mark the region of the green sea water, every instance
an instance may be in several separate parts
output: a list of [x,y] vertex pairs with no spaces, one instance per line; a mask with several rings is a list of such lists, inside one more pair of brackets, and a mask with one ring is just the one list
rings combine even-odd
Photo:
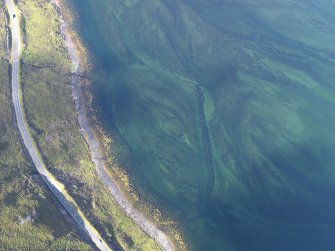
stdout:
[[331,0],[91,0],[69,0],[75,10],[78,29],[93,58],[92,85],[95,106],[105,129],[118,140],[112,147],[117,157],[130,174],[137,189],[164,208],[178,221],[191,251],[335,251],[335,1]]

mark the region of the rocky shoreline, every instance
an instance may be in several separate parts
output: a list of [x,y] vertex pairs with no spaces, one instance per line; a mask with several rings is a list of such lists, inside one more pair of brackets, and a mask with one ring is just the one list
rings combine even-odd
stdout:
[[85,97],[82,89],[80,76],[83,71],[80,61],[80,55],[71,37],[69,27],[64,20],[61,10],[62,10],[62,2],[59,0],[53,0],[53,3],[62,17],[62,23],[60,29],[64,36],[64,42],[68,51],[69,56],[74,66],[72,78],[72,93],[78,117],[79,126],[83,136],[89,147],[91,159],[94,164],[99,177],[103,183],[108,189],[115,202],[122,208],[126,215],[130,218],[145,232],[158,243],[161,248],[165,251],[171,251],[175,250],[173,243],[169,240],[168,236],[155,225],[133,206],[123,193],[117,184],[111,178],[106,169],[101,148],[101,144],[95,136],[94,130],[91,125],[88,116],[87,108],[85,104]]

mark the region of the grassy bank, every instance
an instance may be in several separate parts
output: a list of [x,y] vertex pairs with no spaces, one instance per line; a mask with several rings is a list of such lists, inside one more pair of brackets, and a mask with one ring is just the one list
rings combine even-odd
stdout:
[[44,185],[40,178],[36,173],[34,168],[26,158],[15,126],[15,122],[11,104],[10,81],[9,77],[10,67],[8,61],[9,57],[6,47],[5,8],[1,4],[0,15],[0,250],[93,250],[91,246],[81,237],[81,233],[74,228],[75,224],[71,219],[64,215],[65,213],[59,203],[53,199],[53,195],[49,191]]
[[104,238],[112,244],[116,250],[159,250],[157,244],[143,232],[128,218],[124,215],[122,211],[112,200],[110,196],[98,178],[89,156],[88,150],[77,125],[76,113],[71,95],[70,75],[71,64],[63,43],[63,38],[59,30],[60,18],[51,3],[45,0],[25,0],[18,3],[23,15],[22,26],[24,33],[26,47],[24,51],[21,72],[24,104],[28,122],[37,145],[43,155],[46,165],[59,181],[66,185],[68,192],[73,196],[80,207],[88,218],[100,232],[104,234]]

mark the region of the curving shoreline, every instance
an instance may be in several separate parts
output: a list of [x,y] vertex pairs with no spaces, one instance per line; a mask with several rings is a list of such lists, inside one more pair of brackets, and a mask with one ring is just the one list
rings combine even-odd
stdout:
[[69,27],[65,21],[61,11],[62,4],[60,0],[53,0],[53,2],[62,17],[62,21],[60,29],[64,36],[64,42],[71,60],[74,66],[72,79],[71,83],[72,87],[72,93],[78,117],[79,126],[83,136],[89,148],[91,159],[95,166],[99,177],[103,183],[108,189],[115,202],[122,208],[126,215],[130,218],[145,232],[158,243],[161,248],[165,251],[174,251],[175,247],[166,234],[161,230],[152,222],[143,215],[140,211],[136,209],[126,197],[116,183],[112,179],[106,169],[100,143],[95,137],[94,130],[91,126],[87,113],[87,109],[85,103],[85,98],[83,94],[79,75],[81,74],[83,70],[80,61],[79,53],[70,35]]

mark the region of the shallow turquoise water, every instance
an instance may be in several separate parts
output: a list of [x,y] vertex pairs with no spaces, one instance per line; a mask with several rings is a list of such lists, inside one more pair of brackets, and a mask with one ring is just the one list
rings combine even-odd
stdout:
[[78,28],[94,59],[93,83],[92,90],[95,96],[95,104],[105,128],[118,139],[113,148],[141,192],[170,212],[180,223],[191,250],[278,251],[286,250],[323,251],[334,250],[335,244],[335,109],[335,1],[290,0],[282,1],[164,0],[151,1],[147,0],[70,0],[77,14]]

